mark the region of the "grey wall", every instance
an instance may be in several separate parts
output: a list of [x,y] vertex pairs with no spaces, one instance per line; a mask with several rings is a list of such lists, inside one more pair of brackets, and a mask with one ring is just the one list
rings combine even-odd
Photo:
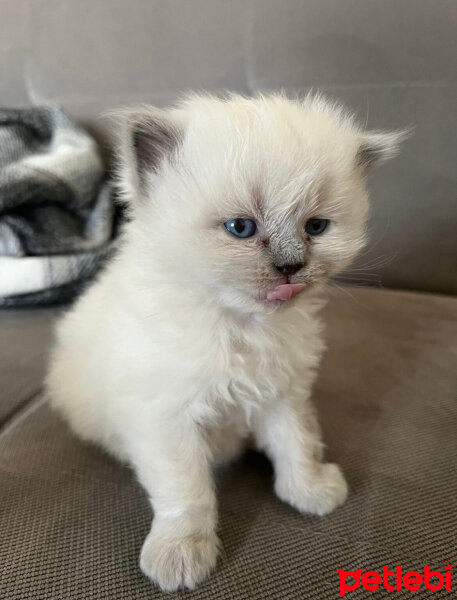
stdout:
[[105,110],[126,103],[148,101],[162,106],[173,101],[179,92],[188,88],[211,89],[229,88],[247,93],[281,87],[294,92],[318,87],[340,99],[357,111],[369,127],[393,128],[415,125],[415,135],[406,144],[401,157],[372,176],[371,245],[354,269],[353,276],[389,286],[457,294],[457,234],[456,171],[457,145],[456,114],[457,0],[0,0],[0,103],[4,105],[57,102],[96,131],[103,126],[95,119]]

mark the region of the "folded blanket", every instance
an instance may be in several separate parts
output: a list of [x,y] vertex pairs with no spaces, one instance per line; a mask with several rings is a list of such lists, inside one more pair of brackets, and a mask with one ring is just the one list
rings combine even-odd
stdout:
[[84,131],[73,123],[60,109],[53,107],[39,107],[27,109],[0,109],[0,307],[55,303],[70,298],[94,275],[112,251],[113,209],[110,186],[104,182],[104,169],[95,141]]

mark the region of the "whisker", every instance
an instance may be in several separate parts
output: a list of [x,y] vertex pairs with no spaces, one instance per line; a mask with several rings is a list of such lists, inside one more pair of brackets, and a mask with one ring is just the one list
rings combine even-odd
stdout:
[[341,286],[340,286],[334,282],[332,282],[334,287],[339,291],[344,293],[345,294],[358,305],[362,305],[362,304],[359,299],[358,299],[347,289]]
[[345,281],[348,283],[359,283],[363,282],[370,283],[381,283],[381,279],[378,277],[340,277],[339,275],[334,279],[337,281]]
[[352,273],[365,272],[369,270],[380,268],[392,263],[396,259],[400,253],[400,251],[397,251],[390,254],[386,254],[375,257],[365,263],[358,264],[354,268],[350,268],[344,271],[346,273]]

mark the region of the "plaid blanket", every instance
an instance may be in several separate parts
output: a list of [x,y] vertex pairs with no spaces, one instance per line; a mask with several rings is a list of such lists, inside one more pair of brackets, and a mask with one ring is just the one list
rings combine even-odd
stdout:
[[53,107],[39,107],[27,109],[0,109],[0,307],[57,303],[70,298],[95,274],[112,250],[113,206],[109,185],[104,180],[104,168],[94,140],[84,131],[75,125],[60,109]]

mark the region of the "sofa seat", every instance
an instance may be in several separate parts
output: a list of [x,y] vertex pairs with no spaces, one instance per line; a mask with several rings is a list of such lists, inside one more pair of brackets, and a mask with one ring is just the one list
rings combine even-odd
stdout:
[[[215,573],[193,592],[178,592],[177,598],[248,600],[340,599],[339,570],[382,570],[383,565],[422,572],[426,564],[444,573],[444,565],[456,559],[457,530],[457,298],[368,288],[334,288],[325,311],[328,346],[314,394],[323,429],[327,460],[339,462],[349,481],[350,495],[345,505],[325,518],[299,515],[273,495],[271,467],[264,457],[251,451],[218,474],[219,534],[224,548]],[[49,408],[41,384],[51,340],[52,324],[58,313],[56,309],[0,312],[0,533],[0,598],[7,600],[149,600],[168,597],[147,581],[138,568],[138,554],[152,517],[146,497],[129,468],[121,465],[97,448],[79,441]],[[350,598],[365,597],[368,593],[360,587],[346,595]],[[430,591],[422,587],[415,597],[430,598]],[[382,586],[374,596],[393,598]],[[410,597],[411,592],[403,590],[394,597]],[[440,591],[439,597],[451,597],[452,592]]]

